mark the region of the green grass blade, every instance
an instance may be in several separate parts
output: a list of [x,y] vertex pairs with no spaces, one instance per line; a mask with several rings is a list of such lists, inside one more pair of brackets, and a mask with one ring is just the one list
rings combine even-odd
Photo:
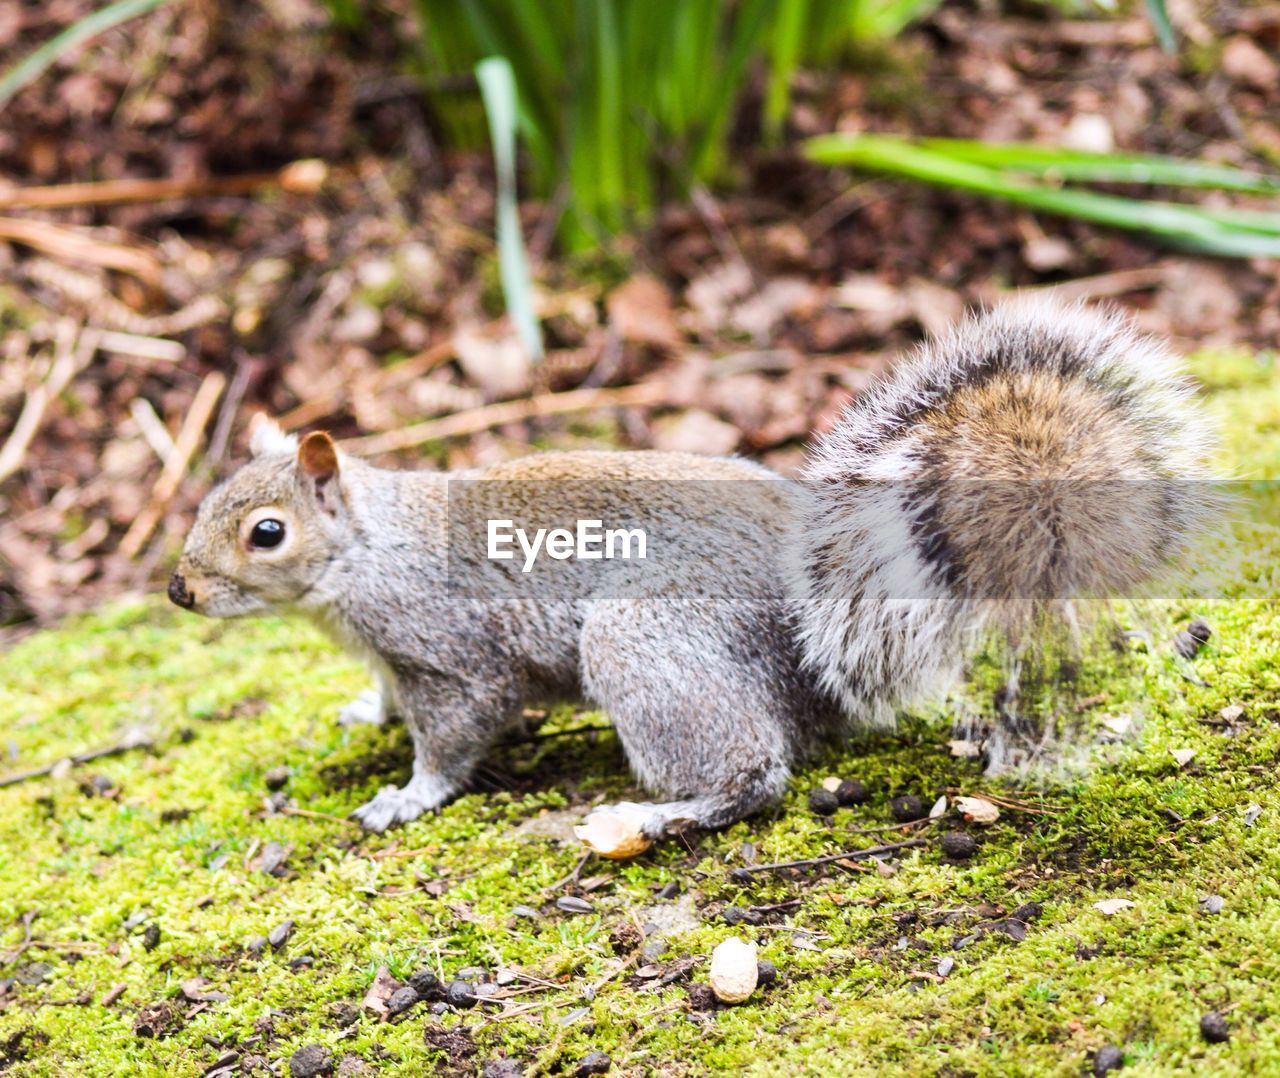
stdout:
[[9,70],[0,80],[0,109],[18,92],[37,79],[64,55],[78,45],[113,27],[171,2],[173,0],[119,0],[86,16],[54,36]]
[[1280,193],[1280,176],[1250,172],[1229,166],[1157,155],[1091,152],[1021,143],[985,143],[974,140],[927,138],[916,142],[920,147],[957,159],[998,169],[1015,171],[1067,181],[1131,183],[1216,189],[1255,193]]
[[482,60],[475,69],[489,122],[497,177],[497,237],[502,288],[509,315],[525,349],[533,360],[538,361],[543,357],[542,339],[534,308],[528,261],[521,231],[517,204],[515,139],[517,120],[517,101],[515,80],[509,62],[501,56]]
[[1156,236],[1177,245],[1212,254],[1237,257],[1280,257],[1280,236],[1268,229],[1249,228],[1243,219],[1228,221],[1198,207],[1138,200],[1097,192],[1046,187],[1019,180],[982,166],[950,158],[899,139],[885,137],[832,135],[809,140],[805,145],[806,155],[821,164],[850,166],[986,195],[1038,210]]
[[1176,35],[1166,8],[1165,0],[1144,0],[1149,18],[1161,47],[1166,53],[1173,54],[1177,51]]
[[799,57],[805,22],[810,15],[809,0],[781,0],[777,13],[770,50],[770,67],[764,105],[764,129],[766,141],[776,145],[781,135],[790,99],[790,85]]

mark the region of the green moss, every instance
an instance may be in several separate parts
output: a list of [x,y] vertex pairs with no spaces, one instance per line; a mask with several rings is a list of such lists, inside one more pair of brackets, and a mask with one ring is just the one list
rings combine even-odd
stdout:
[[[471,792],[435,815],[384,836],[367,836],[340,819],[385,784],[408,775],[404,731],[338,728],[335,710],[364,686],[364,673],[306,627],[276,619],[225,623],[190,618],[155,601],[119,604],[23,641],[5,656],[0,702],[13,769],[111,742],[121,729],[141,721],[154,732],[155,745],[0,790],[0,977],[45,975],[0,997],[0,1055],[14,1075],[200,1074],[228,1045],[283,1065],[298,1046],[317,1041],[395,1074],[428,1074],[445,1056],[424,1041],[424,1026],[465,1027],[477,1047],[468,1069],[502,1053],[556,1072],[596,1049],[613,1056],[616,1073],[882,1074],[1079,1074],[1100,1044],[1122,1045],[1133,1074],[1273,1072],[1280,1067],[1280,849],[1275,771],[1280,749],[1280,625],[1271,584],[1280,544],[1274,527],[1244,520],[1234,527],[1249,542],[1236,586],[1214,601],[1182,599],[1121,617],[1155,617],[1151,649],[1088,655],[1076,692],[1106,696],[1095,711],[1139,717],[1141,742],[1099,746],[1088,769],[1059,772],[1040,793],[1017,795],[1041,812],[1006,810],[967,863],[947,863],[933,843],[903,851],[892,866],[734,879],[748,852],[763,863],[903,838],[848,832],[887,825],[891,795],[1010,790],[947,752],[948,719],[975,705],[992,669],[978,663],[971,686],[933,712],[905,718],[896,733],[865,738],[798,777],[778,814],[662,846],[634,862],[585,864],[593,913],[574,917],[553,906],[580,853],[555,827],[598,798],[634,795],[613,733],[578,733],[502,747]],[[503,1020],[480,1010],[339,1028],[327,1009],[338,1000],[358,1001],[383,963],[401,977],[426,964],[449,976],[467,966],[519,969],[560,986],[516,997],[537,1007]],[[621,928],[673,918],[663,969],[689,958],[693,979],[705,979],[705,956],[731,932],[753,937],[781,971],[781,983],[733,1009],[691,1013],[683,985],[636,977],[609,941]],[[1237,475],[1280,475],[1270,424],[1280,415],[1280,389],[1250,361],[1209,356],[1198,364]],[[806,810],[807,791],[828,773],[862,778],[872,797],[823,821]],[[1216,633],[1189,670],[1173,664],[1165,646],[1172,623],[1205,615]],[[180,1017],[165,1039],[137,1037],[134,1017],[146,1003],[177,1003]],[[269,811],[264,775],[289,768],[288,797],[311,817]],[[728,927],[721,907],[786,904],[759,926]],[[1044,905],[1020,943],[999,928],[1004,915],[1031,900]],[[1226,1010],[1233,1037],[1222,1045],[1204,1043],[1197,1021],[1209,1009]],[[202,975],[228,999],[201,1007],[181,1001],[181,982]],[[289,918],[296,928],[285,948],[252,953],[245,943]],[[283,877],[264,874],[257,858],[269,841],[289,847]],[[553,732],[599,721],[563,709],[548,721]],[[1106,896],[1136,904],[1108,918],[1093,905]],[[1206,724],[1234,703],[1245,709],[1233,727]],[[1199,900],[1214,893],[1226,900],[1220,914],[1204,913]],[[956,964],[943,982],[929,976],[945,956]],[[1195,759],[1180,768],[1170,749],[1194,748]],[[681,899],[655,897],[670,882],[682,888]],[[126,991],[107,1007],[102,998],[119,981]],[[541,911],[533,920],[514,915],[518,904]],[[94,794],[92,775],[119,792]]]

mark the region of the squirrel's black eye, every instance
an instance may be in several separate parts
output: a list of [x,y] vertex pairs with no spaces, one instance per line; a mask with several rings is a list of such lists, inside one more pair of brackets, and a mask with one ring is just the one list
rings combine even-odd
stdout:
[[250,534],[250,542],[253,547],[261,549],[269,549],[278,546],[285,536],[285,525],[277,519],[267,518],[255,524]]

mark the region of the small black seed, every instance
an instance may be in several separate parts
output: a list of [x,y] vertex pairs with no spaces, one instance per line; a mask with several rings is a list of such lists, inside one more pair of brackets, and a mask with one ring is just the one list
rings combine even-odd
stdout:
[[833,815],[840,806],[836,794],[822,787],[818,787],[812,790],[809,795],[808,802],[810,810],[818,815],[825,816]]
[[476,1002],[473,986],[468,982],[460,980],[456,980],[449,983],[446,989],[445,998],[450,1005],[460,1009],[468,1009],[475,1006]]
[[834,792],[839,804],[843,806],[853,806],[865,803],[869,796],[865,787],[861,780],[842,780]]
[[310,1044],[297,1050],[290,1059],[290,1073],[293,1078],[315,1078],[329,1073],[332,1068],[332,1056],[328,1049],[319,1044]]
[[1124,1058],[1123,1051],[1115,1045],[1105,1045],[1097,1050],[1092,1068],[1094,1076],[1100,1076],[1112,1071],[1116,1071],[1122,1069],[1124,1065]]
[[269,769],[265,774],[263,780],[266,787],[269,791],[275,791],[280,790],[288,783],[290,776],[290,772],[288,768],[283,766],[280,766]]
[[443,998],[445,989],[442,983],[435,973],[429,969],[423,968],[410,975],[408,979],[409,986],[413,988],[422,999],[432,1001]]
[[312,966],[315,961],[314,956],[310,955],[299,955],[289,960],[289,967],[294,970],[306,969]]
[[891,799],[890,804],[890,811],[895,820],[902,822],[907,822],[923,818],[925,814],[925,808],[921,799],[914,795],[902,795]]
[[259,935],[252,938],[246,942],[246,949],[253,954],[259,954],[267,948],[269,942],[266,936]]
[[1204,1014],[1200,1020],[1200,1031],[1205,1040],[1211,1043],[1221,1043],[1227,1041],[1231,1035],[1225,1018],[1218,1012],[1212,1011]]
[[599,1051],[593,1051],[583,1058],[574,1071],[575,1078],[588,1078],[593,1075],[606,1074],[609,1070],[613,1061],[608,1055]]
[[590,902],[575,896],[562,896],[554,902],[558,909],[564,912],[574,914],[587,914],[593,912],[594,908]]
[[152,923],[145,928],[142,934],[142,940],[144,948],[148,951],[154,950],[159,944],[161,937],[160,927],[156,924]]
[[977,848],[977,841],[970,835],[964,832],[956,831],[944,832],[940,839],[940,844],[943,852],[946,856],[959,860],[967,859],[973,855]]
[[748,869],[740,867],[729,870],[729,878],[738,883],[742,884],[751,882],[753,878],[753,873]]
[[733,925],[745,924],[758,925],[763,922],[763,915],[757,911],[751,910],[742,907],[730,906],[724,908],[720,914],[726,924]]
[[280,950],[290,938],[294,928],[294,922],[291,918],[282,922],[270,930],[267,938],[269,943],[274,950]]
[[767,987],[775,983],[778,976],[778,972],[775,963],[770,960],[764,959],[757,962],[757,984],[762,987]]
[[645,965],[654,963],[666,952],[669,946],[667,940],[661,937],[657,937],[646,942],[642,948],[640,956],[641,963]]
[[[674,882],[669,882],[660,889],[655,896],[659,899],[670,899],[675,897],[680,894],[681,890],[680,885]],[[601,1055],[603,1053],[592,1053]]]

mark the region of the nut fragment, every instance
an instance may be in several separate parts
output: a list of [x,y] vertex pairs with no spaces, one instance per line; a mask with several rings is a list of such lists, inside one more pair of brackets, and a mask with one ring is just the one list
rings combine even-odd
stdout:
[[595,853],[610,859],[627,859],[642,853],[652,845],[652,840],[641,831],[632,820],[619,813],[596,811],[587,816],[582,825],[574,827],[574,834]]
[[726,1003],[736,1003],[747,999],[756,988],[758,981],[757,945],[753,942],[746,942],[736,937],[731,937],[718,945],[712,955],[709,980],[710,986],[716,997]]
[[998,820],[1000,813],[997,806],[983,798],[970,796],[956,798],[955,807],[966,819],[979,824],[992,824]]

